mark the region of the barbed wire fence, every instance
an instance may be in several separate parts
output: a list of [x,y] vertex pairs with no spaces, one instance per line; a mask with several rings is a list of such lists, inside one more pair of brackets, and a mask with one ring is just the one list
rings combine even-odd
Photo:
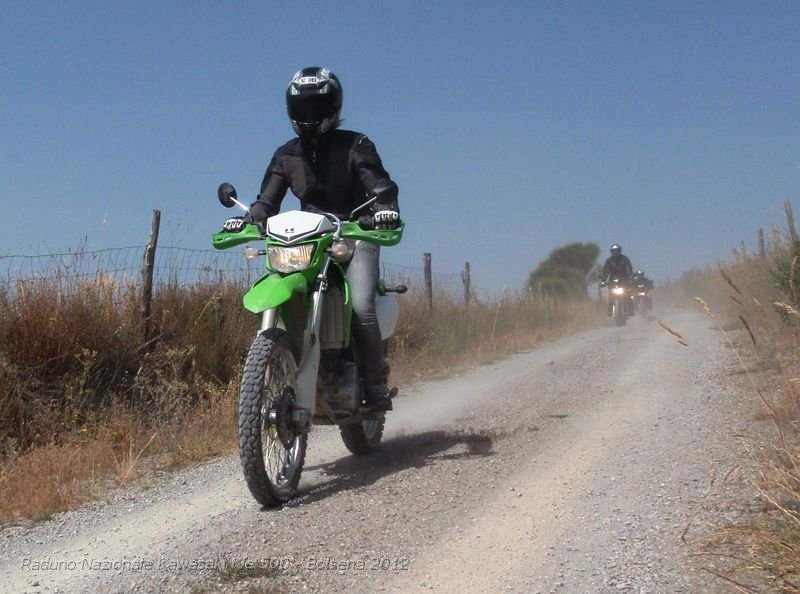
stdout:
[[[200,250],[173,246],[157,246],[161,212],[154,209],[149,242],[145,245],[91,250],[84,247],[59,253],[28,255],[0,255],[0,289],[24,288],[29,284],[47,282],[47,288],[62,296],[78,291],[95,281],[107,285],[119,285],[139,287],[143,344],[149,344],[149,326],[153,293],[163,287],[210,285],[220,284],[247,287],[267,272],[264,257],[247,259],[241,251]],[[428,310],[433,309],[433,288],[435,283],[437,293],[454,293],[463,286],[464,304],[468,308],[471,295],[469,281],[469,263],[462,274],[432,273],[431,254],[426,252],[423,256],[423,269],[382,262],[382,276],[388,285],[404,284],[414,291],[423,291]]]
[[[136,282],[141,278],[145,245],[94,250],[79,250],[48,254],[22,255],[18,254],[0,255],[0,283],[10,286],[38,279],[63,281],[64,286],[100,278]],[[169,285],[189,285],[223,283],[248,286],[267,272],[264,257],[246,260],[240,250],[225,251],[192,249],[175,246],[158,246],[153,275],[153,287]],[[415,291],[425,288],[425,268],[381,262],[381,274],[388,284],[405,284]],[[462,274],[433,271],[433,283],[437,291],[458,295],[463,289]]]

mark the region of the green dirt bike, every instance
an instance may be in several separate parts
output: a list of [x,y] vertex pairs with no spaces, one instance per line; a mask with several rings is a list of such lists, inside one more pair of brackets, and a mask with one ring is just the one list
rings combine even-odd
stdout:
[[[239,433],[240,455],[247,486],[257,501],[268,508],[279,505],[295,496],[305,459],[308,435],[311,424],[338,425],[345,445],[353,454],[366,455],[378,449],[385,423],[385,412],[371,410],[364,402],[364,387],[360,379],[358,345],[351,338],[352,307],[345,268],[353,253],[355,241],[366,241],[389,247],[401,241],[404,226],[391,230],[368,229],[371,217],[354,218],[377,198],[372,198],[351,213],[349,222],[340,220],[335,214],[289,211],[268,218],[265,228],[251,223],[237,233],[217,232],[211,240],[216,249],[225,249],[256,240],[266,242],[266,249],[245,248],[245,257],[267,256],[267,273],[254,283],[243,298],[244,308],[260,316],[261,324],[247,356],[240,383],[239,402]],[[381,280],[376,288],[378,321],[384,343],[393,334],[399,315],[399,306],[393,293],[406,293],[406,286],[389,288]],[[248,208],[238,201],[232,184],[221,184],[217,195],[223,206]],[[391,389],[390,397],[397,395],[397,388]]]

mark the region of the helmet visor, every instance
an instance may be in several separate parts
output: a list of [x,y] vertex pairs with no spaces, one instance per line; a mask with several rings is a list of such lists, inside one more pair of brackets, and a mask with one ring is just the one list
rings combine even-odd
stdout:
[[304,97],[293,97],[288,109],[290,118],[299,123],[313,123],[320,122],[336,113],[332,95],[326,94],[320,95],[312,95]]

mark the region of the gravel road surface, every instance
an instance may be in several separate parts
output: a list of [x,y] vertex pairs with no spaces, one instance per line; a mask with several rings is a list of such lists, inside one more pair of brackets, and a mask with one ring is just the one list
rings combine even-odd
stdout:
[[753,431],[755,405],[720,334],[701,312],[661,311],[657,317],[686,338],[685,347],[652,319],[633,319],[626,328],[608,327],[575,335],[451,378],[404,387],[387,422],[387,433],[381,452],[361,459],[347,453],[335,428],[321,427],[312,431],[300,496],[279,510],[264,510],[249,496],[235,454],[164,477],[149,486],[119,490],[109,501],[92,504],[35,526],[7,526],[0,530],[0,591],[5,592],[408,592],[730,592],[707,570],[716,559],[691,555],[697,542],[720,518],[736,518],[740,508],[758,504],[745,481],[736,481],[744,451],[735,436]]

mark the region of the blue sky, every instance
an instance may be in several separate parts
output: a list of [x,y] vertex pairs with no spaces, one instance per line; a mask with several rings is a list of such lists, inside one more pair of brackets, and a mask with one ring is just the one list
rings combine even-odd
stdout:
[[[284,87],[295,70],[308,65],[327,65],[343,80],[345,127],[367,133],[377,145],[387,169],[400,186],[400,206],[408,228],[402,244],[383,252],[385,262],[419,268],[423,252],[432,252],[434,272],[455,273],[469,260],[474,282],[481,288],[522,287],[528,272],[554,248],[573,241],[596,241],[604,249],[618,241],[635,264],[658,281],[726,258],[742,241],[754,249],[757,229],[783,223],[783,200],[791,198],[800,213],[800,2],[710,2],[456,1],[126,2],[108,1],[6,2],[0,10],[0,189],[4,226],[0,239],[0,254],[58,251],[87,241],[92,249],[145,244],[153,208],[162,209],[161,244],[203,249],[228,214],[215,200],[219,182],[232,181],[246,201],[254,199],[272,151],[292,136],[284,105]],[[283,208],[298,205],[290,194]]]

